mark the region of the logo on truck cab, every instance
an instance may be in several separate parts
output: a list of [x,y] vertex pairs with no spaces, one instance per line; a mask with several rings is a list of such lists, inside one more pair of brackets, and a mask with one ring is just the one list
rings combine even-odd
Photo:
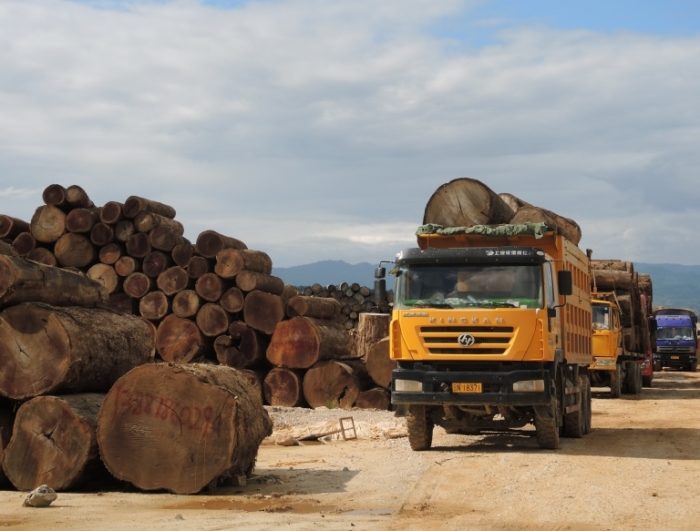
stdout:
[[468,347],[474,345],[476,341],[475,337],[473,335],[466,333],[465,333],[458,336],[457,341],[461,346]]

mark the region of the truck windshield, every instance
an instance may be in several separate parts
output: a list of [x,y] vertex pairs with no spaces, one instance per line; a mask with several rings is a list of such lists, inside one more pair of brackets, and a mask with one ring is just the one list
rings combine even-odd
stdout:
[[666,327],[662,328],[657,328],[657,339],[677,339],[690,340],[694,339],[695,335],[691,327]]
[[608,305],[600,304],[593,304],[592,307],[592,312],[593,330],[610,330],[610,308]]
[[539,265],[510,265],[506,266],[439,265],[412,264],[400,267],[396,284],[395,307],[401,309],[420,307],[453,308],[543,308],[542,279],[542,271]]

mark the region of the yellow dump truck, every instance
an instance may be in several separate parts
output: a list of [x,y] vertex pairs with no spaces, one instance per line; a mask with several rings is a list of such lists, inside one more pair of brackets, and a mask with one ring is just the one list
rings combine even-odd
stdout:
[[591,297],[588,258],[578,247],[543,224],[524,224],[451,228],[429,225],[418,228],[418,246],[398,253],[395,263],[395,299],[390,328],[390,357],[398,362],[392,376],[391,401],[406,414],[410,446],[417,451],[431,448],[433,427],[440,425],[449,433],[475,434],[485,431],[518,429],[534,422],[539,447],[553,449],[560,446],[560,435],[579,437],[590,431],[591,398],[588,368],[591,362]]

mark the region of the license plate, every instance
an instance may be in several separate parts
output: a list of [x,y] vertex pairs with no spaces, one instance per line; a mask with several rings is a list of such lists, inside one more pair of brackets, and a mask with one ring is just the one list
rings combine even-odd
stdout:
[[454,382],[452,384],[452,392],[457,393],[480,393],[483,391],[481,382],[472,383]]
[[671,356],[671,359],[678,360],[680,360],[680,356]]

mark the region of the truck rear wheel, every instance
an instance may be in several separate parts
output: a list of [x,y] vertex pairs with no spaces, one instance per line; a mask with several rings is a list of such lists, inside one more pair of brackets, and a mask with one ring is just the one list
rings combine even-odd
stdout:
[[622,388],[622,375],[621,366],[618,364],[615,371],[610,371],[610,394],[612,398],[618,398],[621,396]]
[[585,420],[584,397],[585,393],[582,388],[574,395],[576,398],[576,404],[578,405],[578,409],[569,413],[565,413],[564,418],[564,435],[568,437],[580,438],[585,434],[584,418]]
[[422,405],[410,405],[406,417],[409,443],[413,451],[423,451],[431,448],[434,423],[429,419],[427,407]]
[[641,364],[634,362],[625,362],[625,373],[623,387],[623,393],[637,395],[641,392],[642,385]]
[[560,446],[560,431],[555,419],[536,416],[535,421],[536,435],[539,447],[545,449],[558,449]]

